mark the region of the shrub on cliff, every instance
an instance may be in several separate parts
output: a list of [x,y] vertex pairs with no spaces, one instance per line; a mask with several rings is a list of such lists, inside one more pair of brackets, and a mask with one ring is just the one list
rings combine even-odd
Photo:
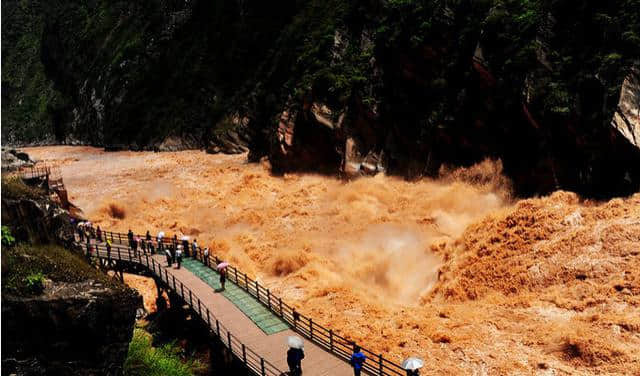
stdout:
[[35,187],[28,186],[20,177],[16,176],[10,177],[3,177],[1,185],[2,191],[2,198],[13,199],[37,199],[42,198],[44,194],[43,190]]
[[156,348],[152,346],[152,338],[150,334],[139,328],[136,328],[132,339],[130,343],[128,355],[124,368],[124,375],[129,376],[189,376],[204,368],[198,361],[191,360],[183,361],[179,355],[181,350],[175,343],[166,344],[161,347]]
[[18,296],[32,296],[40,294],[43,290],[45,278],[57,282],[75,283],[90,280],[99,281],[104,284],[117,288],[122,286],[104,274],[88,265],[82,256],[55,245],[35,245],[22,243],[10,248],[3,248],[3,264],[6,260],[6,270],[3,265],[2,288],[2,294],[7,293]]

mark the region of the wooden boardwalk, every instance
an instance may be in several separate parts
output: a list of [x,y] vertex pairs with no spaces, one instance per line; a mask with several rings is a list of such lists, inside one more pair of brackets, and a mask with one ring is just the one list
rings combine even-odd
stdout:
[[[237,307],[221,294],[217,292],[194,274],[185,268],[178,269],[165,267],[168,273],[174,276],[192,290],[223,325],[245,344],[281,370],[288,370],[286,359],[286,352],[288,348],[286,341],[288,336],[298,335],[290,329],[274,334],[268,335],[262,330]],[[305,358],[302,363],[304,376],[331,376],[352,375],[353,371],[348,364],[309,341],[305,341]],[[160,255],[153,255],[154,259],[162,265],[166,265],[166,258]]]
[[[108,255],[104,243],[97,243],[92,242],[94,250],[91,255],[104,259],[138,263],[146,267],[172,290],[182,297],[186,303],[191,305],[196,314],[200,313],[202,319],[206,324],[209,319],[210,327],[215,335],[215,319],[226,329],[226,335],[218,332],[222,342],[229,348],[229,340],[233,343],[232,350],[238,357],[237,349],[243,345],[264,360],[268,364],[266,372],[265,367],[249,368],[259,375],[287,375],[288,367],[286,362],[287,336],[300,336],[292,330],[288,329],[269,335],[259,327],[231,301],[193,273],[184,267],[177,269],[175,264],[171,267],[166,267],[166,257],[161,255],[145,255],[140,253],[136,256],[132,255],[131,250],[121,245],[113,245],[111,251]],[[304,350],[305,356],[302,362],[303,376],[344,376],[354,374],[349,364],[312,342],[305,340]],[[191,291],[187,293],[180,291],[181,287]],[[226,340],[228,334],[233,334],[233,339]],[[84,248],[87,243],[76,243]],[[204,316],[203,310],[211,313]]]

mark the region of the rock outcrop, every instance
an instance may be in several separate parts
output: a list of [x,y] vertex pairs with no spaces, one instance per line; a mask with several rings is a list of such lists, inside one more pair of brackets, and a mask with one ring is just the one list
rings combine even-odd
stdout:
[[2,171],[12,171],[19,170],[20,168],[33,166],[35,162],[30,158],[28,154],[18,150],[14,149],[6,149],[3,147],[1,152],[2,160]]
[[74,284],[62,283],[49,283],[42,295],[34,297],[15,297],[2,295],[2,323],[3,327],[2,344],[3,349],[2,358],[3,374],[30,375],[58,374],[77,375],[121,375],[133,329],[137,307],[141,305],[140,295],[129,289],[113,289],[93,280]]
[[[69,213],[50,199],[46,190],[28,187],[19,179],[2,181],[2,224],[9,227],[19,245],[2,247],[2,374],[23,375],[121,375],[136,317],[136,311],[142,302],[138,294],[87,264],[83,257],[71,248],[74,230]],[[41,291],[29,288],[29,278],[44,280]],[[53,243],[68,247],[63,248]]]
[[631,71],[624,81],[621,89],[618,107],[614,115],[612,122],[612,126],[618,130],[623,135],[636,147],[640,149],[640,68],[636,68]]
[[47,198],[36,199],[30,198],[25,198],[17,199],[2,197],[2,220],[3,224],[11,224],[14,235],[18,240],[44,244],[52,243],[56,243],[64,245],[69,245],[73,239],[74,233],[74,229],[70,222],[71,217],[68,212]]

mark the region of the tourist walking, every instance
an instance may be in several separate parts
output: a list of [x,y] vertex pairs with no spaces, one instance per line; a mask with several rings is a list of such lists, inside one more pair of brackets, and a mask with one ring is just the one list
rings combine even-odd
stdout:
[[151,241],[151,236],[149,230],[147,230],[146,235],[146,239],[148,242]]
[[147,242],[147,246],[149,253],[153,255],[155,251],[154,246],[152,240],[148,240]]
[[98,224],[96,232],[98,242],[102,242],[102,231],[99,225]]
[[80,224],[78,224],[77,230],[79,238],[79,239],[81,242],[84,241],[84,233],[81,222]]
[[111,257],[111,244],[110,240],[107,239],[106,242],[107,258],[110,259]]
[[195,240],[192,243],[192,256],[195,258],[197,258],[197,250],[198,246],[197,243],[197,239],[193,239]]
[[224,290],[225,290],[226,274],[226,268],[223,268],[219,270],[220,275],[220,279],[221,289]]
[[176,257],[177,269],[180,269],[182,260],[182,255],[183,253],[181,245],[180,247],[179,245],[176,251]]
[[167,267],[171,267],[172,265],[172,254],[169,249],[165,249],[165,253],[167,261]]
[[129,229],[127,234],[128,238],[129,246],[131,248],[133,248],[133,232]]
[[352,365],[354,372],[354,376],[360,376],[363,365],[366,360],[366,356],[361,352],[361,348],[359,346],[355,345],[354,346],[353,353],[350,362],[351,366]]
[[86,246],[87,258],[90,262],[91,258],[91,245],[90,238],[88,237],[86,237]]
[[182,239],[182,248],[185,253],[185,255],[186,257],[190,257],[189,250],[189,243],[186,237]]
[[132,248],[134,252],[134,256],[137,257],[138,255],[138,242],[139,238],[137,237],[132,240]]
[[165,248],[162,239],[162,237],[157,237],[157,242],[158,252],[162,254],[163,253]]
[[287,353],[287,363],[289,367],[291,376],[298,376],[302,375],[301,362],[304,357],[304,353],[303,349],[296,348],[290,347]]
[[206,266],[209,266],[209,249],[210,248],[206,247],[203,252],[203,261]]
[[146,254],[147,252],[147,241],[143,239],[140,239],[140,247],[142,251],[143,254]]

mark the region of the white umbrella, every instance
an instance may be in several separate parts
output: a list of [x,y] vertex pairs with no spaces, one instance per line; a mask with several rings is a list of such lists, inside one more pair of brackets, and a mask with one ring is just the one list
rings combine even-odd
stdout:
[[299,349],[303,349],[304,345],[303,341],[300,337],[294,336],[289,336],[287,339],[287,343],[289,347]]
[[415,370],[423,367],[424,366],[424,362],[421,358],[411,357],[406,359],[402,362],[402,368],[406,370]]
[[221,263],[217,265],[216,269],[219,271],[227,267],[228,265],[229,267],[229,263],[227,262],[221,262]]
[[183,235],[181,238],[181,240],[189,240],[189,236]]
[[166,234],[162,231],[161,230],[158,234],[158,238],[162,239],[165,235]]

